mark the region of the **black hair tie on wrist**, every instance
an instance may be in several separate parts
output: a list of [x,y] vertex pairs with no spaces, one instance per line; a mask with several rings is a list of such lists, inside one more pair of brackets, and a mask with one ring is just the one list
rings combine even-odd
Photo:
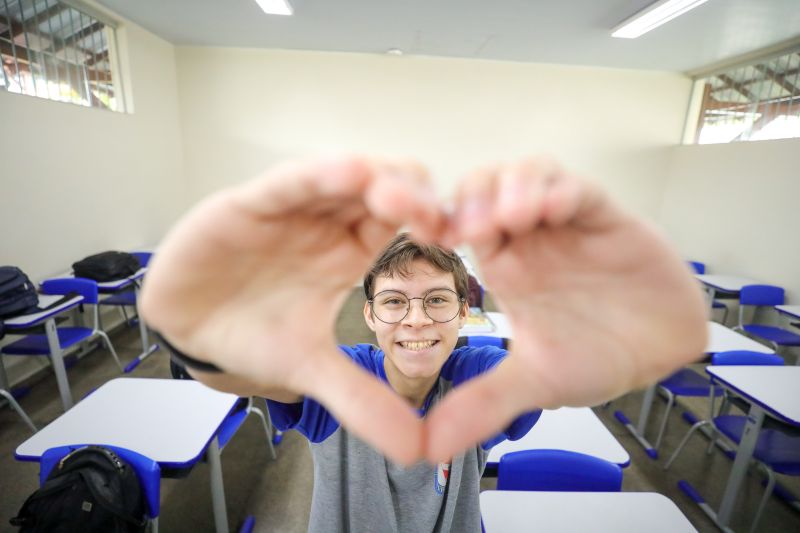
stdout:
[[171,353],[171,359],[175,362],[187,368],[193,369],[204,372],[213,373],[223,373],[222,369],[212,363],[201,361],[189,356],[175,348],[163,335],[158,332],[153,332],[158,338],[168,348]]

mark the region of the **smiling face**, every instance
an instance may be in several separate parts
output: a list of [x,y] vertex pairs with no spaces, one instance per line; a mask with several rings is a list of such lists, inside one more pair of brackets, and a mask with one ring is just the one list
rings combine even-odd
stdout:
[[418,385],[429,388],[438,377],[441,368],[453,350],[458,340],[458,332],[466,320],[468,309],[465,302],[459,302],[457,316],[448,322],[436,322],[426,315],[420,298],[429,295],[432,300],[428,306],[438,305],[441,301],[435,296],[450,294],[440,290],[456,291],[453,273],[441,271],[423,259],[416,259],[409,264],[405,275],[377,276],[374,281],[373,293],[377,299],[383,291],[397,291],[412,299],[409,313],[399,322],[391,324],[379,320],[373,313],[369,303],[365,303],[364,314],[368,326],[376,335],[379,346],[385,353],[384,367],[390,382],[395,389],[415,389]]

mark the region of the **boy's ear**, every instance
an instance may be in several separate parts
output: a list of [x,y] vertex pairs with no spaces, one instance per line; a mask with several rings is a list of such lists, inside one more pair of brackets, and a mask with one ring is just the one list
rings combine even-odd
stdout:
[[469,315],[470,309],[468,299],[462,307],[458,317],[459,325],[459,330],[464,326]]
[[372,315],[372,311],[369,302],[365,302],[363,312],[366,324],[371,331],[375,333],[375,328],[374,319]]

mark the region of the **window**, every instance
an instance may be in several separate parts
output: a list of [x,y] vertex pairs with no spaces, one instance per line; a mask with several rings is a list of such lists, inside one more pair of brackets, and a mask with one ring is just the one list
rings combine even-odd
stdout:
[[0,78],[0,87],[10,92],[34,96],[91,107],[124,112],[122,94],[119,78],[114,71],[116,65],[114,23],[75,2],[56,0],[0,0],[0,57],[3,69]]
[[733,69],[698,80],[702,90],[698,124],[694,141],[699,144],[722,143],[800,137],[800,52],[792,52],[767,60]]

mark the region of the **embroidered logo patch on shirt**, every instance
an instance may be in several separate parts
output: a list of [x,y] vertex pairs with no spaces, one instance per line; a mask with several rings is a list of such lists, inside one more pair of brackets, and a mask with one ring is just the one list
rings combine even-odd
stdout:
[[441,495],[443,494],[448,482],[450,471],[450,463],[439,463],[436,471],[434,483],[434,487],[437,494]]

